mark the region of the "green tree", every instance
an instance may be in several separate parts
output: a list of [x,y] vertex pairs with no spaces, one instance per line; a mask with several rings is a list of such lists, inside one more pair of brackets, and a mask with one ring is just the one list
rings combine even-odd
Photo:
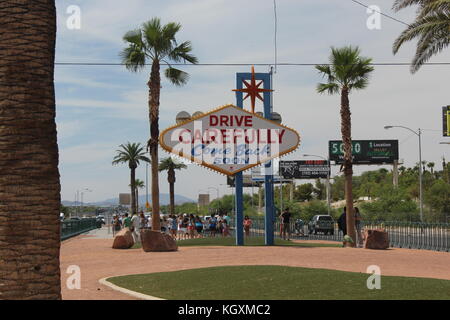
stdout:
[[[352,91],[364,89],[368,86],[369,76],[374,69],[370,64],[372,59],[360,56],[360,51],[358,47],[347,46],[342,48],[331,48],[330,65],[317,65],[316,68],[327,81],[326,83],[319,83],[316,90],[320,93],[340,94],[341,98],[340,115],[341,113],[341,132],[344,149],[344,160],[345,192],[347,212],[353,212],[353,202],[352,179],[353,172],[352,165],[352,149],[351,126],[351,116],[349,99],[349,95]],[[353,214],[347,214],[347,228],[349,235],[356,244],[355,223]]]
[[171,157],[169,157],[162,160],[161,161],[159,165],[159,171],[167,171],[168,175],[168,180],[170,191],[170,214],[175,214],[175,190],[174,188],[176,180],[175,170],[177,170],[186,169],[187,167],[185,164],[176,162],[177,161],[173,161]]
[[181,28],[180,24],[172,22],[162,26],[159,18],[154,18],[147,22],[139,29],[130,31],[126,33],[123,39],[128,45],[121,53],[122,60],[128,70],[135,72],[143,70],[147,62],[151,62],[151,70],[150,79],[148,83],[149,91],[150,139],[148,142],[152,164],[151,170],[152,182],[152,230],[160,230],[160,220],[159,213],[160,209],[159,198],[159,164],[158,157],[159,135],[159,114],[160,100],[161,80],[160,71],[161,63],[165,63],[169,65],[165,72],[166,78],[172,83],[177,86],[183,85],[187,82],[189,77],[187,73],[171,66],[171,62],[177,63],[182,62],[197,63],[197,58],[191,54],[192,48],[189,41],[178,44],[175,37]]
[[313,194],[314,188],[312,184],[310,183],[305,183],[307,184],[302,184],[296,187],[296,189],[294,192],[294,198],[298,201],[309,201],[313,199]]
[[301,212],[300,216],[305,222],[309,221],[316,215],[328,215],[328,208],[326,203],[322,201],[316,200],[314,200],[304,204],[301,208]]
[[415,21],[407,27],[395,41],[393,47],[394,54],[396,54],[404,43],[417,38],[418,39],[416,51],[411,67],[411,72],[414,73],[418,71],[422,65],[426,62],[433,56],[444,50],[450,44],[450,0],[395,0],[393,8],[396,11],[418,4],[419,8]]
[[450,185],[443,180],[436,180],[430,188],[426,188],[425,195],[424,193],[425,202],[430,209],[430,220],[435,221],[445,221],[446,215],[450,215]]
[[326,184],[322,183],[323,182],[319,179],[316,179],[315,184],[315,186],[313,192],[317,199],[320,200],[326,200]]
[[122,149],[116,150],[117,153],[113,160],[112,164],[115,165],[122,163],[127,163],[130,169],[130,176],[131,198],[131,208],[132,214],[135,214],[137,209],[136,206],[136,182],[135,173],[136,169],[140,163],[140,161],[149,162],[151,161],[145,156],[146,152],[140,143],[132,143],[128,142],[126,145],[122,144],[118,147]]

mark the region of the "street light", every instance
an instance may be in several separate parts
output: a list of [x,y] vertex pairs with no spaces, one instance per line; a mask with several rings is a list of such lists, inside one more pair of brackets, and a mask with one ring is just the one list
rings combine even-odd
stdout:
[[398,128],[402,128],[408,130],[412,132],[416,135],[418,136],[419,144],[419,191],[420,211],[420,217],[422,223],[423,221],[423,198],[422,177],[422,166],[421,145],[421,131],[420,127],[417,132],[413,130],[410,128],[403,126],[394,126],[390,125],[388,126],[384,126],[384,129]]
[[87,188],[85,188],[81,190],[81,210],[82,210],[84,205],[83,200],[83,196],[85,191],[90,192],[91,192],[93,191]]
[[331,190],[330,179],[331,165],[329,159],[322,156],[316,155],[307,154],[303,154],[304,157],[317,157],[327,161],[329,169],[327,172],[327,197],[328,213],[329,217],[331,214]]
[[217,194],[217,199],[219,199],[219,188],[213,187],[208,187],[208,192],[210,188],[211,189],[212,189],[216,190]]

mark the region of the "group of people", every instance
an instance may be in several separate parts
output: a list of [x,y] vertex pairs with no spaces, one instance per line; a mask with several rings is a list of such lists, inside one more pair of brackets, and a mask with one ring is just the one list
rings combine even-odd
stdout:
[[220,235],[224,237],[230,236],[230,217],[226,214],[221,214],[216,215],[214,214],[201,218],[196,215],[190,214],[170,215],[167,218],[163,217],[160,231],[169,233],[173,238],[178,240],[208,237],[215,237],[216,235]]
[[[215,237],[216,235],[220,235],[226,237],[231,235],[230,228],[230,217],[226,214],[213,215],[201,218],[199,216],[191,214],[185,214],[162,216],[160,219],[161,231],[170,235],[176,240],[180,240],[207,237]],[[139,230],[145,228],[152,228],[152,217],[146,217],[142,211],[138,215],[133,215],[130,217],[128,213],[120,216],[115,214],[113,217],[112,226],[114,235],[123,228],[129,228],[133,235],[135,241],[139,241]]]
[[[357,239],[357,246],[361,246],[363,242],[362,227],[362,217],[358,207],[354,207],[355,230],[356,231]],[[339,230],[341,230],[343,234],[343,236],[347,235],[347,225],[346,221],[347,211],[346,207],[344,207],[343,212],[337,221]]]

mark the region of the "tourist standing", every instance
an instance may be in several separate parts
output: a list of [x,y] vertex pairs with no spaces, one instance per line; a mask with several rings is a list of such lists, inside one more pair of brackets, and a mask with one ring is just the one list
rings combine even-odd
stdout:
[[355,212],[355,225],[357,236],[357,245],[358,247],[362,247],[363,243],[362,228],[362,218],[358,207],[356,207],[354,208]]
[[211,213],[211,218],[209,220],[209,226],[210,236],[214,238],[217,230],[217,220],[213,213],[212,215]]
[[339,218],[338,219],[338,227],[342,232],[344,237],[347,233],[347,229],[346,214],[346,207],[344,207],[343,212]]
[[116,233],[120,231],[122,226],[121,221],[120,221],[118,216],[116,215],[113,216],[112,228],[113,232],[113,236],[115,236]]
[[131,219],[128,214],[127,212],[125,215],[125,219],[123,221],[123,226],[126,228],[130,228],[131,226]]
[[252,225],[252,221],[249,217],[249,216],[245,215],[243,223],[245,234],[248,238],[250,235],[250,229]]
[[290,227],[290,223],[291,213],[289,212],[289,208],[287,207],[280,216],[281,217],[282,227],[282,237],[285,241],[286,239],[286,232],[287,234],[287,240],[290,240],[290,234],[291,236]]
[[132,233],[133,238],[135,243],[139,242],[140,241],[138,232],[140,224],[140,220],[137,214],[133,214],[133,215],[131,218],[131,225],[130,230]]

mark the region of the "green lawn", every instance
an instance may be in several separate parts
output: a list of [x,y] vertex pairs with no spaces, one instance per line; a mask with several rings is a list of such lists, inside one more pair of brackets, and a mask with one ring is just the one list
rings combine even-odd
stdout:
[[366,285],[369,274],[294,267],[274,266],[235,266],[231,267],[218,267],[170,272],[127,276],[110,278],[107,280],[118,286],[149,295],[172,300],[304,300],[322,300],[329,299],[333,300],[352,299],[362,300],[435,299],[450,299],[450,281],[433,279],[381,276],[381,290],[369,290]]
[[[185,240],[177,241],[178,246],[235,246],[236,242],[235,238],[229,237],[218,237],[212,238],[209,237],[207,238],[189,239]],[[290,241],[275,238],[275,245],[280,246],[286,246],[309,247],[342,247],[341,243],[337,242],[334,244],[308,243],[305,242],[301,243],[297,243]],[[246,238],[244,242],[246,246],[264,246],[264,237],[250,237]],[[133,246],[133,249],[141,248],[141,244],[139,242]]]

